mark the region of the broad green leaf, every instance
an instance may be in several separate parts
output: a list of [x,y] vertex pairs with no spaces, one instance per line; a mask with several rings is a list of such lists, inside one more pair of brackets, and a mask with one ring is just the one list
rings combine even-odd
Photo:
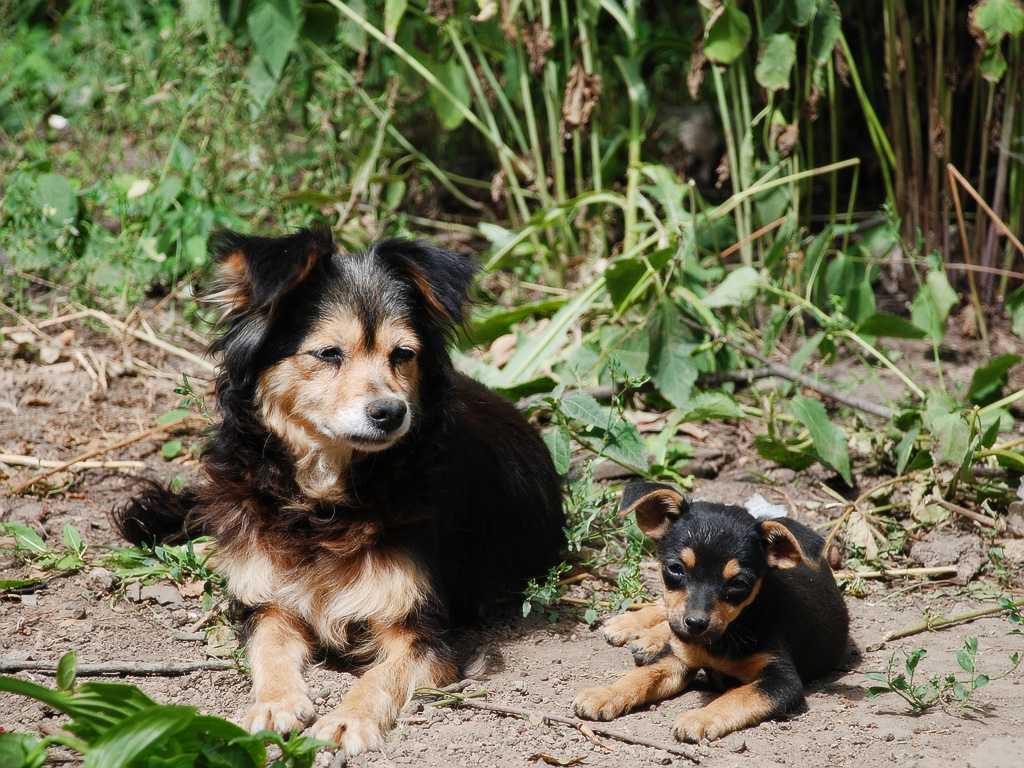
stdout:
[[134,713],[101,734],[87,754],[83,763],[83,768],[125,768],[151,754],[155,756],[159,754],[156,750],[162,742],[173,739],[174,734],[187,727],[196,715],[196,708],[177,705],[156,705],[143,711]]
[[812,59],[819,67],[826,63],[830,57],[841,32],[841,15],[838,8],[833,0],[820,0],[818,7],[811,24],[811,37],[809,53]]
[[702,393],[689,401],[688,408],[681,413],[680,422],[687,422],[722,419],[744,419],[746,416],[734,398],[725,392],[715,391]]
[[16,523],[0,523],[0,528],[4,533],[15,536],[16,546],[19,550],[24,550],[39,555],[47,554],[52,551],[50,548],[36,532],[26,526]]
[[42,768],[47,761],[47,753],[41,741],[31,735],[15,732],[0,732],[0,766],[7,768]]
[[1024,359],[1021,355],[1006,354],[995,358],[976,370],[972,377],[966,396],[968,402],[983,405],[997,399],[1003,387],[1007,386],[1007,373],[1015,365]]
[[648,454],[646,446],[635,425],[624,419],[619,419],[607,431],[605,437],[605,444],[601,454],[627,468],[644,474],[648,468]]
[[543,438],[551,455],[557,474],[564,475],[570,469],[571,450],[569,433],[563,428],[550,429],[543,433]]
[[805,26],[810,20],[819,4],[819,0],[784,0],[788,17],[794,26],[801,27]]
[[760,276],[755,268],[744,266],[733,270],[708,296],[704,297],[703,302],[706,307],[715,308],[744,306],[750,302],[757,296],[760,285]]
[[[981,0],[971,10],[969,24],[972,33],[980,46],[985,50],[979,67],[984,78],[992,82],[1000,82],[1007,69],[1007,63],[1002,50],[1002,40],[1008,35],[1014,43],[1024,30],[1024,6],[1017,0]],[[983,45],[982,38],[987,41],[987,45]]]
[[[466,73],[456,58],[452,58],[445,62],[426,60],[422,62],[455,99],[456,104],[439,88],[429,88],[430,102],[443,128],[450,131],[459,127],[465,121],[465,113],[470,107],[470,90]],[[459,109],[457,104],[464,108]]]
[[933,439],[933,451],[939,460],[957,467],[961,466],[966,458],[970,445],[970,427],[965,418],[958,412],[948,412],[939,404],[933,405],[930,398],[928,407],[924,412],[922,418]]
[[608,409],[604,408],[592,395],[578,391],[570,391],[565,393],[559,402],[559,408],[563,414],[588,426],[606,429],[609,424],[609,416]]
[[781,466],[798,470],[806,468],[814,464],[817,459],[805,451],[793,448],[783,441],[770,435],[762,434],[754,436],[754,444],[757,451],[762,457]]
[[57,174],[47,173],[39,176],[36,180],[36,195],[43,215],[56,222],[60,223],[76,219],[78,206],[78,199],[70,182],[65,178]]
[[1024,338],[1024,285],[1008,295],[1005,303],[1006,311],[1010,319],[1012,331],[1019,337]]
[[183,444],[179,439],[165,441],[161,448],[161,453],[164,459],[171,460],[175,458],[181,454],[183,450]]
[[804,396],[797,396],[789,404],[789,410],[809,431],[815,450],[823,463],[839,473],[849,486],[853,486],[847,440],[842,428],[831,420],[823,404],[819,400]]
[[21,589],[41,583],[43,581],[40,577],[33,579],[0,579],[0,591],[15,590]]
[[789,90],[791,73],[796,61],[796,42],[789,34],[771,34],[765,40],[760,59],[755,69],[755,80],[769,91]]
[[938,270],[929,270],[924,284],[919,287],[912,303],[911,316],[914,323],[926,331],[935,342],[941,341],[944,335],[946,323],[950,310],[960,301],[944,273]]
[[499,307],[485,316],[474,318],[472,325],[471,342],[476,345],[487,345],[503,334],[511,332],[518,323],[528,318],[538,319],[549,316],[565,305],[565,300],[561,298],[552,298],[533,302],[518,304],[511,308]]
[[286,61],[295,44],[303,20],[296,0],[261,0],[250,12],[247,18],[247,26],[257,52],[275,81],[280,79]]
[[648,103],[648,91],[644,80],[638,70],[634,61],[623,56],[614,56],[613,59],[620,72],[623,81],[626,86],[630,102],[637,104],[641,110],[646,110]]
[[653,184],[641,186],[642,190],[657,201],[664,211],[668,221],[679,223],[689,222],[693,216],[683,207],[683,202],[689,193],[689,189],[687,185],[680,183],[678,175],[666,166],[659,164],[645,164],[641,169],[641,173],[650,180]]
[[56,675],[56,683],[59,690],[71,692],[74,687],[77,673],[77,659],[75,651],[71,651],[63,655],[60,659],[58,663]]
[[186,409],[175,409],[163,414],[155,419],[155,423],[159,425],[163,425],[178,421],[190,415],[190,411]]
[[882,312],[877,312],[864,318],[856,327],[856,332],[861,335],[894,338],[917,339],[923,338],[928,335],[922,328],[898,316]]
[[709,26],[705,30],[705,39],[704,52],[710,62],[727,66],[740,57],[751,39],[752,27],[749,17],[732,2],[724,6],[720,15],[713,16]]
[[1005,469],[1016,472],[1024,473],[1024,453],[1016,451],[1004,450],[995,451],[995,457],[999,466]]
[[384,15],[384,31],[386,36],[390,39],[394,39],[395,35],[408,6],[407,0],[385,0]]
[[846,315],[856,323],[875,314],[876,304],[869,272],[869,261],[856,258],[839,251],[830,261],[826,270],[826,278],[829,293],[842,299]]
[[618,364],[630,378],[639,379],[648,376],[648,365],[650,354],[650,342],[648,336],[642,333],[627,333],[621,332],[604,334],[605,329],[611,332],[610,328],[602,329],[601,340],[602,348],[606,350],[609,360]]
[[697,379],[698,367],[691,354],[697,345],[681,338],[680,310],[672,301],[663,301],[653,315],[648,328],[649,348],[648,371],[659,392],[675,406],[679,408],[688,407],[693,386]]
[[66,548],[74,552],[80,552],[83,548],[83,542],[79,533],[75,527],[69,524],[65,524],[63,531],[63,540]]

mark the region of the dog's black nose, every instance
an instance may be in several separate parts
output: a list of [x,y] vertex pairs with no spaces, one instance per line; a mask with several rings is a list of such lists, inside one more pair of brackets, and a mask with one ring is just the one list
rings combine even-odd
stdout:
[[403,401],[396,399],[383,399],[374,401],[367,406],[367,415],[373,426],[385,432],[391,432],[398,428],[403,423],[407,410],[407,406]]
[[684,625],[687,630],[694,634],[698,634],[706,630],[709,625],[709,620],[708,616],[701,614],[689,614],[684,619]]

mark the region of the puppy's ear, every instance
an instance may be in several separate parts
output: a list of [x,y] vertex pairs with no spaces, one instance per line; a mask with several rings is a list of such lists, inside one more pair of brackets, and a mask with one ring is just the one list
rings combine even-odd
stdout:
[[665,484],[644,482],[636,482],[625,487],[618,517],[623,517],[635,510],[638,527],[649,537],[656,540],[661,537],[675,520],[688,509],[689,505],[687,501],[677,490]]
[[769,567],[781,570],[791,569],[803,562],[809,566],[816,569],[818,565],[817,560],[808,557],[794,533],[783,524],[773,519],[761,521],[759,526],[767,562]]
[[262,311],[291,291],[311,273],[321,259],[330,258],[335,249],[329,230],[325,227],[301,230],[291,235],[274,238],[250,236],[233,232],[223,233],[215,239],[213,249],[217,273],[215,291],[208,296],[209,300],[222,306],[225,313],[246,310]]
[[450,251],[427,244],[409,240],[391,239],[378,242],[373,247],[374,253],[394,272],[408,281],[412,288],[422,296],[424,306],[435,320],[446,325],[460,325],[464,320],[464,307],[468,291],[477,266],[473,258],[467,254]]

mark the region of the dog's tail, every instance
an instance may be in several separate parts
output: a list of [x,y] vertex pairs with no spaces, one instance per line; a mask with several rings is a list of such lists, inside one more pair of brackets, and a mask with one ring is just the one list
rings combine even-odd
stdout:
[[195,512],[198,502],[198,494],[189,490],[178,490],[150,481],[142,481],[136,494],[125,506],[112,512],[112,522],[115,528],[125,539],[134,544],[178,544],[203,534],[201,528],[195,519]]

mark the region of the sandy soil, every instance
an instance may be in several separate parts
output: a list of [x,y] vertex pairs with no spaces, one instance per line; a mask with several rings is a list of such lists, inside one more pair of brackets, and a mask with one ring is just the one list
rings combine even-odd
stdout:
[[[1024,720],[1023,672],[993,681],[972,698],[981,713],[936,706],[918,717],[896,696],[868,699],[865,672],[882,670],[892,654],[915,648],[928,649],[920,670],[927,676],[960,671],[954,655],[969,635],[979,638],[979,669],[994,676],[1009,667],[1008,654],[1024,650],[1024,638],[1007,634],[1010,624],[999,616],[884,643],[886,634],[931,615],[957,613],[992,603],[992,595],[1022,592],[1020,540],[1007,542],[1005,572],[1000,576],[970,574],[970,580],[866,582],[864,595],[846,597],[852,620],[852,647],[843,669],[809,689],[807,712],[786,721],[773,721],[700,746],[674,744],[669,725],[679,711],[706,703],[710,694],[697,690],[624,717],[611,725],[638,738],[673,745],[680,754],[605,737],[590,739],[574,728],[542,722],[543,712],[568,717],[576,690],[613,679],[633,665],[628,651],[611,647],[568,606],[561,606],[556,622],[535,613],[524,621],[514,605],[459,637],[460,646],[485,654],[487,668],[466,690],[487,690],[484,701],[533,714],[524,717],[471,709],[437,708],[420,699],[407,706],[384,751],[350,759],[351,766],[532,766],[540,764],[641,767],[695,762],[716,768],[758,766],[997,766],[992,739],[1016,737]],[[184,369],[201,382],[205,371],[140,341],[125,344],[74,321],[57,344],[63,325],[44,329],[54,343],[4,341],[0,356],[0,452],[64,460],[153,426],[156,417],[176,407],[181,398],[171,391]],[[40,585],[3,594],[0,603],[0,658],[54,660],[73,648],[81,661],[192,661],[206,659],[211,648],[203,628],[189,629],[205,614],[198,597],[186,588],[126,589],[107,568],[94,567],[78,573],[52,574]],[[809,524],[821,524],[838,515],[842,507],[820,489],[821,472],[794,473],[765,466],[750,449],[745,425],[726,430],[719,427],[690,437],[706,456],[718,457],[693,489],[694,495],[740,504],[758,492]],[[51,495],[13,495],[0,499],[0,520],[31,526],[59,548],[63,526],[70,522],[81,533],[93,561],[117,541],[108,524],[108,512],[126,499],[133,471],[97,469],[50,477]],[[126,677],[160,702],[197,705],[207,712],[239,720],[247,705],[248,681],[233,669],[169,677]],[[932,564],[956,564],[976,553],[979,568],[991,543],[969,527],[930,533]],[[166,435],[132,444],[105,458],[143,461],[150,476],[194,478],[195,466],[189,454],[169,462],[159,453]],[[0,727],[37,732],[60,723],[54,712],[21,698],[0,694]],[[355,679],[349,674],[317,667],[308,677],[322,714],[337,703]],[[9,539],[0,550],[0,579],[29,578],[32,570],[12,557]],[[608,585],[595,577],[574,586],[572,594],[587,599]],[[0,477],[17,486],[34,470],[0,464]],[[193,428],[176,435],[187,447],[202,441]],[[20,675],[51,685],[52,676],[24,671]],[[196,342],[177,338],[177,343],[199,352]],[[319,764],[330,765],[333,757],[324,753]]]

